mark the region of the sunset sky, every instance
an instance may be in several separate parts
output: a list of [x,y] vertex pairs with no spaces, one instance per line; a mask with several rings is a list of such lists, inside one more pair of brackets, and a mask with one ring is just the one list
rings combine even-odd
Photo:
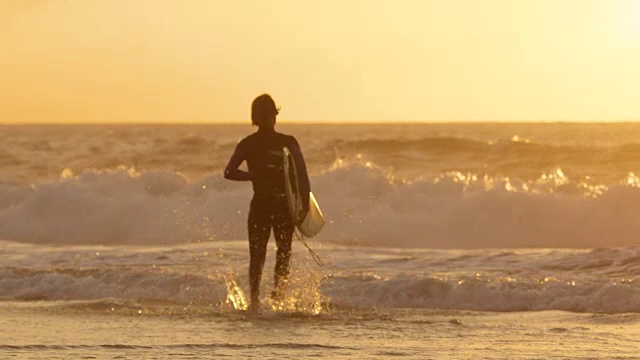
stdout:
[[263,92],[271,93],[282,108],[280,120],[317,122],[396,121],[608,121],[640,120],[640,0],[292,0],[250,1],[184,0],[0,0],[0,123],[55,122],[248,122],[251,99]]

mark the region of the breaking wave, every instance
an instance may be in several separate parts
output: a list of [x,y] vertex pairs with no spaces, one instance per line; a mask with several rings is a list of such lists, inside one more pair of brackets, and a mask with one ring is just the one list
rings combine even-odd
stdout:
[[358,243],[392,247],[475,248],[565,247],[585,248],[615,246],[627,246],[639,244],[633,235],[640,227],[634,219],[640,214],[640,192],[636,176],[631,173],[617,184],[608,186],[581,181],[572,181],[560,169],[544,174],[534,181],[523,181],[502,177],[479,176],[471,173],[448,172],[433,178],[425,178],[407,182],[395,178],[392,174],[367,163],[361,164],[350,163],[324,174],[313,182],[322,189],[330,189],[331,196],[319,196],[328,212],[333,215],[334,223],[328,228],[334,231],[333,239],[354,240]]
[[[449,251],[414,252],[414,256],[398,258],[398,252],[390,250],[360,249],[358,259],[346,254],[342,247],[323,250],[323,255],[332,259],[325,275],[318,278],[298,263],[289,291],[293,307],[305,306],[305,313],[317,313],[344,308],[412,308],[490,311],[520,311],[563,310],[577,312],[606,312],[611,313],[640,312],[640,288],[636,279],[640,274],[640,248],[598,249],[580,252],[562,251],[496,251],[480,250],[457,253]],[[247,303],[240,287],[247,287],[247,278],[220,271],[201,272],[211,268],[224,269],[224,261],[220,258],[191,260],[198,266],[190,271],[181,271],[184,259],[194,259],[203,249],[199,247],[175,252],[138,250],[123,253],[115,248],[84,266],[70,267],[51,267],[33,255],[30,262],[40,264],[41,269],[14,266],[0,269],[0,289],[4,299],[23,301],[46,300],[63,300],[73,310],[128,313],[157,312],[164,307],[173,307],[182,311],[183,307],[196,306],[192,311],[202,311],[202,306],[232,309],[244,308],[241,303]],[[49,255],[70,260],[77,256],[86,256],[84,247],[81,252],[60,254],[63,250],[49,251]],[[243,251],[236,249],[230,257],[240,259]],[[28,252],[36,249],[14,248],[14,252]],[[158,259],[160,253],[169,254]]]
[[[332,167],[312,177],[312,185],[328,223],[317,240],[373,246],[445,248],[483,248],[562,247],[587,248],[638,245],[636,235],[640,230],[640,190],[637,176],[632,173],[615,184],[602,185],[585,180],[575,181],[568,178],[559,168],[530,181],[452,171],[406,181],[387,170],[363,160],[346,161],[338,160]],[[28,186],[0,184],[0,239],[32,243],[73,244],[124,244],[135,245],[180,244],[213,240],[236,240],[246,238],[246,215],[251,194],[249,185],[227,181],[218,175],[192,181],[177,173],[160,171],[139,173],[131,169],[121,168],[107,171],[86,171],[77,175],[66,169],[61,180]]]

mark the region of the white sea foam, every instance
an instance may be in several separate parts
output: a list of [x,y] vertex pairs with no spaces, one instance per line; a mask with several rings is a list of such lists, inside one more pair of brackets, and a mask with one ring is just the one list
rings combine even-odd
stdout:
[[[403,181],[390,172],[362,161],[340,162],[310,180],[327,220],[327,225],[319,237],[320,241],[341,242],[374,246],[443,248],[594,247],[629,246],[637,244],[636,234],[640,232],[640,190],[632,180],[608,187],[570,181],[559,169],[530,182],[450,172],[434,177]],[[178,244],[211,240],[246,239],[246,215],[251,193],[250,184],[225,181],[219,174],[190,182],[179,174],[159,171],[138,173],[127,168],[108,171],[86,171],[76,176],[67,171],[59,181],[37,184],[30,187],[18,185],[0,185],[0,239],[36,243],[77,244]]]
[[[579,281],[569,282],[557,279],[535,279],[517,280],[487,276],[446,279],[406,274],[390,278],[356,275],[335,277],[322,283],[320,290],[330,305],[360,308],[418,308],[490,311],[522,311],[561,310],[581,312],[640,312],[640,289],[635,282],[620,283],[604,280]],[[207,305],[221,305],[227,298],[227,291],[223,279],[212,280],[203,276],[191,276],[172,273],[154,273],[147,271],[106,270],[98,271],[67,271],[29,272],[6,269],[0,271],[0,286],[4,299],[27,300],[78,300],[117,299],[121,301],[155,301]]]
[[[488,311],[519,311],[562,310],[578,312],[640,312],[640,248],[581,250],[430,250],[352,247],[313,244],[328,264],[323,269],[315,266],[301,247],[295,247],[289,295],[295,303],[327,304],[331,307],[452,309]],[[0,259],[5,266],[0,271],[0,292],[5,300],[96,300],[109,299],[122,302],[150,301],[212,306],[224,305],[229,291],[227,284],[231,282],[247,290],[247,245],[234,242],[215,242],[176,247],[47,247],[4,243]],[[268,294],[272,285],[270,277],[274,259],[269,256],[263,279],[263,293]]]
[[336,279],[333,286],[325,286],[326,293],[336,304],[359,307],[424,308],[477,310],[482,311],[519,311],[560,310],[583,312],[640,312],[640,290],[637,285],[606,282],[589,281],[582,283],[568,282],[555,279],[546,281],[537,281],[533,279],[523,281],[495,278],[481,278],[469,277],[465,279],[446,280],[427,277],[416,277],[412,275],[405,275],[383,280],[354,278]]

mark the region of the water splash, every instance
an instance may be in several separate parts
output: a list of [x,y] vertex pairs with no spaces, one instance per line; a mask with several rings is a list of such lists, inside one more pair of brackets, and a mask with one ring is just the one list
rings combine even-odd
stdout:
[[556,188],[570,183],[569,179],[561,168],[556,168],[554,171],[544,174],[536,181],[536,184],[545,185],[553,185],[549,189],[550,192],[553,192],[553,188],[556,187]]
[[298,277],[294,283],[289,286],[288,294],[283,298],[279,300],[271,298],[267,299],[267,304],[272,311],[277,312],[314,315],[319,315],[324,311],[323,304],[328,302],[328,298],[321,294],[320,290],[320,283],[323,277],[320,273],[306,271],[302,277]]
[[640,187],[640,178],[633,172],[629,172],[626,179],[625,184],[630,187]]
[[226,299],[225,304],[231,304],[235,310],[247,310],[248,306],[248,302],[244,293],[235,280],[232,276],[225,277],[225,282],[227,289],[227,295]]
[[519,143],[528,144],[532,141],[530,139],[518,136],[519,135],[513,135],[510,139],[511,142],[514,143]]

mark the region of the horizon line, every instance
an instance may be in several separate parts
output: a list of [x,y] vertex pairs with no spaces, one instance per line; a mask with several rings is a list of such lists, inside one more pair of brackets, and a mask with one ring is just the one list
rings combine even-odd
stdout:
[[[630,119],[628,120],[402,120],[394,121],[390,120],[376,121],[310,121],[300,120],[290,121],[282,120],[278,121],[276,125],[401,125],[438,124],[458,124],[462,125],[481,124],[622,124],[640,122],[640,119]],[[0,121],[0,126],[28,126],[85,125],[89,126],[114,125],[194,125],[244,125],[254,127],[250,124],[250,120],[234,121],[227,120],[223,121],[206,121],[194,120],[186,121],[155,121],[151,122],[139,121],[132,122],[116,121],[71,121],[49,122],[4,122]]]

